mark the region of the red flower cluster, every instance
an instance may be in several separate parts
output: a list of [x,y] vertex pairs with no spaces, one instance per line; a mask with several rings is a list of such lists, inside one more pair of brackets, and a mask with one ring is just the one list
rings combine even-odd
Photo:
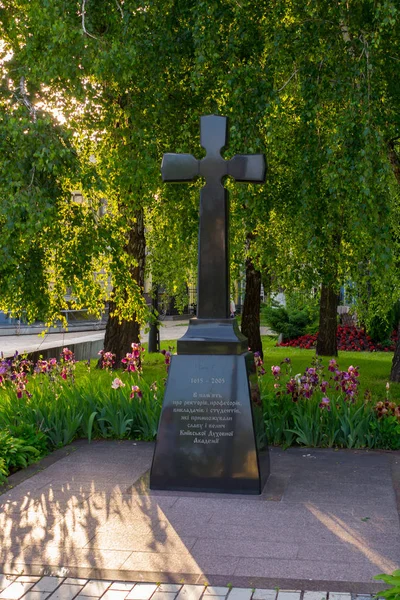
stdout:
[[[364,329],[359,329],[353,326],[338,326],[337,333],[337,338],[338,350],[345,351],[368,351],[372,352],[379,351],[394,351],[397,340],[397,332],[393,331],[391,338],[391,344],[386,345],[374,342],[366,333]],[[318,336],[318,333],[314,334],[308,334],[287,342],[283,342],[276,345],[287,347],[297,347],[305,349],[311,349],[315,348]]]
[[305,349],[310,349],[315,348],[318,334],[307,334],[286,342],[277,343],[277,346],[292,347],[297,347]]

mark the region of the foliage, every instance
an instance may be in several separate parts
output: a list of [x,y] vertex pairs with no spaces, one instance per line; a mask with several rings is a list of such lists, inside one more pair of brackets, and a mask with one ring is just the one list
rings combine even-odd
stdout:
[[389,589],[382,590],[376,594],[376,597],[383,598],[387,600],[398,600],[400,597],[400,570],[396,570],[391,574],[381,574],[374,576],[374,579],[381,580],[390,586]]
[[24,440],[25,444],[34,448],[38,451],[40,457],[45,456],[49,450],[49,446],[46,435],[39,428],[32,424],[23,422],[15,423],[10,422],[8,426],[8,430],[13,437]]
[[[54,113],[67,121],[62,127],[56,125],[54,118],[39,148],[41,157],[49,154],[49,138],[54,130],[73,131],[69,138],[76,164],[72,173],[60,169],[58,182],[64,186],[64,197],[54,194],[53,204],[58,201],[60,250],[51,235],[45,238],[49,252],[57,255],[57,295],[54,299],[52,312],[48,311],[49,298],[42,293],[42,310],[38,311],[31,290],[20,289],[24,304],[29,308],[29,318],[59,316],[67,286],[75,306],[83,305],[98,313],[105,300],[112,299],[114,313],[119,319],[145,321],[147,314],[140,285],[133,275],[136,268],[144,268],[135,243],[135,230],[143,215],[143,207],[149,207],[148,231],[162,230],[157,239],[161,257],[173,254],[174,229],[180,235],[184,223],[186,239],[178,248],[187,257],[190,237],[189,223],[197,219],[191,206],[180,206],[174,211],[170,239],[166,239],[163,223],[165,205],[160,192],[159,167],[163,150],[171,139],[178,140],[179,121],[176,117],[180,109],[176,96],[191,105],[187,79],[187,56],[193,50],[187,33],[183,44],[180,23],[188,19],[189,11],[172,5],[138,7],[137,2],[113,3],[88,3],[86,9],[82,8],[82,19],[77,18],[78,4],[55,0],[50,3],[10,1],[0,12],[2,26],[4,94],[16,100],[33,130],[41,115],[25,107],[41,105],[48,114]],[[10,310],[17,310],[13,297],[19,288],[9,276],[10,295],[4,300]],[[29,183],[34,161],[29,153],[21,169],[23,178]],[[72,189],[79,189],[83,194],[83,203],[70,205],[69,196]],[[177,280],[176,262],[164,284],[174,287]],[[36,260],[38,271],[48,265],[48,257],[38,256]],[[13,151],[16,156],[24,153],[26,144],[16,143]],[[46,214],[42,221],[52,229],[52,214]],[[183,263],[178,275],[187,277],[188,265]],[[20,91],[20,77],[26,77],[25,91]],[[11,184],[7,179],[3,194],[5,198]],[[108,274],[112,274],[112,294],[108,286]],[[54,179],[49,166],[48,181]],[[159,210],[159,220],[151,218]]]
[[400,308],[400,303],[397,302],[386,315],[375,315],[369,321],[367,330],[369,335],[374,342],[381,343],[387,342],[390,338],[394,329],[396,329],[399,322]]
[[6,480],[9,473],[7,468],[5,459],[2,457],[0,457],[0,485],[4,483]]
[[28,445],[24,439],[12,436],[10,432],[5,429],[0,430],[0,455],[1,461],[0,468],[0,482],[4,481],[5,479],[4,475],[9,473],[11,471],[27,467],[30,463],[34,462],[40,458],[40,452],[35,447]]
[[[232,185],[231,204],[233,270],[237,273],[243,263],[246,234],[253,234],[246,251],[257,268],[268,267],[274,276],[291,286],[299,284],[337,286],[351,276],[365,293],[378,276],[376,310],[396,293],[397,282],[392,234],[396,217],[388,143],[397,144],[399,121],[399,88],[396,63],[399,46],[399,11],[394,0],[373,4],[364,0],[355,8],[344,3],[256,2],[198,3],[182,0],[145,4],[131,0],[121,3],[104,0],[89,3],[29,0],[10,0],[0,12],[5,54],[11,50],[12,58],[4,61],[4,89],[19,97],[19,103],[30,102],[61,110],[74,134],[73,140],[83,171],[88,171],[89,157],[96,177],[80,183],[91,208],[98,206],[100,195],[107,199],[108,215],[90,222],[94,235],[79,235],[87,250],[77,266],[72,250],[77,247],[73,227],[69,229],[59,294],[69,274],[74,298],[97,307],[107,293],[89,281],[95,257],[103,256],[104,268],[113,274],[115,309],[121,318],[147,317],[139,298],[141,290],[132,281],[132,269],[138,259],[129,252],[129,235],[144,207],[150,252],[148,263],[156,281],[178,295],[194,271],[198,217],[198,183],[180,188],[160,187],[159,166],[163,151],[191,152],[201,157],[198,139],[198,121],[200,114],[215,113],[230,115],[233,123],[229,153],[266,151],[269,165],[267,186],[258,190]],[[21,290],[30,315],[38,314],[31,288]],[[78,231],[87,232],[81,209],[74,210]],[[25,187],[29,186],[32,161],[23,167]],[[26,77],[27,91],[24,97],[18,92],[20,76]],[[14,277],[9,271],[10,289],[17,290]],[[12,186],[8,181],[3,197]]]
[[296,307],[288,307],[286,308],[273,302],[271,305],[263,308],[263,316],[266,323],[277,333],[282,335],[285,341],[294,339],[306,333],[306,329],[313,323],[315,316],[309,311],[308,307],[300,309]]
[[312,293],[299,290],[288,290],[285,294],[286,302],[286,306],[289,311],[294,310],[305,310],[308,314],[310,323],[305,327],[305,333],[314,333],[318,330],[319,316],[319,309],[320,293],[315,290]]
[[[23,102],[25,98],[19,88],[15,90],[9,89],[3,78],[7,75],[0,67],[0,146],[2,159],[0,163],[0,276],[2,283],[0,294],[0,309],[30,322],[37,318],[49,324],[58,318],[62,319],[60,311],[68,306],[65,296],[67,286],[73,286],[72,308],[92,305],[93,312],[99,312],[99,302],[104,299],[102,269],[106,262],[104,256],[99,256],[99,248],[102,244],[94,216],[94,211],[97,201],[90,189],[90,180],[83,175],[73,144],[72,132],[58,125],[48,113],[34,109],[29,112]],[[71,192],[80,180],[85,180],[91,205],[83,206],[71,201]],[[100,271],[97,280],[88,278],[85,273],[89,271]],[[85,304],[82,300],[82,285],[85,285]]]
[[400,425],[398,417],[392,416],[388,416],[371,423],[371,430],[376,442],[376,448],[383,448],[391,450],[400,450]]

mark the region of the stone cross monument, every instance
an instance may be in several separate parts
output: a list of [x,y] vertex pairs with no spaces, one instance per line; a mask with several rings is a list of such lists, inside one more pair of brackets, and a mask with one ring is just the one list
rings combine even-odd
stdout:
[[229,319],[229,264],[228,243],[229,235],[228,193],[221,180],[227,175],[239,182],[262,183],[265,179],[265,155],[237,155],[227,162],[219,154],[227,141],[227,117],[212,115],[201,117],[201,144],[207,155],[199,161],[189,154],[165,154],[161,166],[162,177],[164,182],[188,182],[200,176],[206,180],[200,194],[200,210],[197,303],[197,318],[191,319],[188,331],[177,343],[178,355],[172,358],[165,394],[150,479],[151,489],[190,490],[242,493],[260,493],[269,473],[269,464],[253,358],[248,351],[247,339],[240,333],[235,319]]

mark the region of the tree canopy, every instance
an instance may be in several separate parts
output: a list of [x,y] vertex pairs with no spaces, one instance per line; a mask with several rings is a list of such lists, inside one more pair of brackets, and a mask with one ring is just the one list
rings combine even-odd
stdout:
[[[18,202],[29,196],[41,206],[37,220],[33,209],[29,227],[41,227],[42,235],[24,251],[42,272],[40,306],[28,278],[19,288],[14,256],[21,257],[25,237],[2,236],[4,290],[0,305],[16,311],[24,305],[32,318],[40,314],[53,318],[67,281],[77,302],[98,308],[105,297],[105,276],[93,277],[92,273],[112,273],[114,309],[121,319],[145,318],[140,282],[133,272],[144,259],[132,250],[132,233],[143,218],[149,250],[147,262],[155,279],[177,294],[195,268],[198,218],[197,193],[200,183],[174,188],[160,186],[159,167],[163,151],[190,152],[200,157],[198,124],[201,114],[218,113],[231,117],[231,138],[227,154],[265,152],[269,168],[265,187],[231,186],[231,243],[233,271],[241,269],[246,251],[260,271],[268,269],[281,284],[302,287],[324,285],[334,290],[350,277],[366,299],[371,289],[380,290],[374,311],[397,294],[395,227],[397,220],[397,191],[394,166],[399,135],[399,10],[394,1],[354,0],[346,3],[323,0],[307,3],[298,0],[273,2],[168,0],[162,3],[131,0],[68,1],[4,0],[0,9],[5,54],[12,51],[12,57],[3,61],[2,102],[7,116],[1,124],[1,140],[15,129],[13,155],[27,155],[0,179],[3,222],[12,217],[20,228],[21,214],[13,209],[14,170],[20,168],[23,183]],[[34,152],[45,156],[46,185],[33,195],[32,170],[41,168]],[[69,190],[81,188],[88,204],[76,207],[68,199]],[[98,207],[103,197],[107,199],[107,215],[97,219]],[[52,115],[57,106],[67,122],[59,126]],[[62,261],[48,267],[47,248]],[[35,122],[25,100],[38,110]],[[24,95],[19,93],[21,77],[26,82]],[[32,133],[41,127],[42,137]],[[61,252],[56,250],[66,235]]]

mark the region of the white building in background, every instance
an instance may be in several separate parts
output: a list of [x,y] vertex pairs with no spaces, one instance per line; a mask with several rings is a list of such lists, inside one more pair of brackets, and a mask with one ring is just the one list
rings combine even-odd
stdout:
[[286,307],[286,297],[284,292],[273,292],[275,293],[271,293],[271,300],[275,302],[281,306]]

